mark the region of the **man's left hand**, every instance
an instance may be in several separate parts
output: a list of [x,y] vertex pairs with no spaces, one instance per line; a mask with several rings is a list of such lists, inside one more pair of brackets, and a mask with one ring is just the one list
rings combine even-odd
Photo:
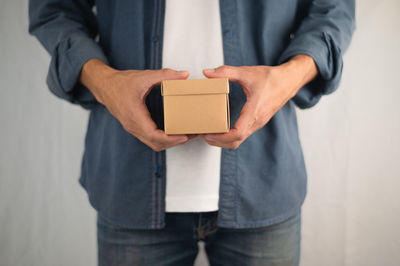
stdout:
[[259,129],[263,127],[286,102],[296,95],[299,89],[309,82],[317,75],[318,71],[314,61],[310,56],[304,55],[298,55],[293,57],[287,62],[278,66],[246,66],[236,67],[223,65],[215,69],[207,69],[203,70],[204,75],[209,78],[220,78],[225,77],[234,82],[238,82],[242,87],[246,95],[247,99],[242,109],[239,117],[232,129],[225,133],[204,134],[198,136],[205,140],[208,144],[230,149],[236,149],[252,134]]

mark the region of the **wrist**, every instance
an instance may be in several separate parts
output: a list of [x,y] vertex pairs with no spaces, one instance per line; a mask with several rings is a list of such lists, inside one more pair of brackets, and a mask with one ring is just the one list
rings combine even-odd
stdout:
[[109,81],[113,74],[118,71],[109,66],[101,60],[97,58],[92,58],[85,63],[82,68],[80,78],[80,82],[90,90],[95,97],[99,102],[103,103],[103,91],[108,88]]
[[292,74],[296,77],[298,82],[298,86],[301,88],[302,87],[311,81],[316,77],[318,73],[318,69],[313,58],[310,56],[302,54],[301,54],[293,56],[287,63],[286,63]]

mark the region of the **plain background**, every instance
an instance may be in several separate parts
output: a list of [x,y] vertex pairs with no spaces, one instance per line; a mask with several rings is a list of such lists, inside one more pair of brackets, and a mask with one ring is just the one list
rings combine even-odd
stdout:
[[[308,110],[298,110],[300,131],[309,175],[308,194],[303,210],[302,252],[301,265],[306,266],[395,266],[400,264],[400,106],[397,102],[400,98],[400,53],[399,20],[400,4],[399,0],[385,0],[377,1],[359,0],[357,7],[357,28],[350,48],[345,56],[345,64],[341,87],[333,94],[323,98],[317,106]],[[64,265],[85,266],[96,265],[95,211],[89,205],[86,194],[78,183],[79,172],[88,113],[81,108],[60,100],[50,93],[45,84],[45,78],[49,62],[49,56],[36,40],[27,34],[27,0],[1,0],[0,5],[0,204],[0,266],[43,266]],[[196,266],[208,265],[202,251],[197,258]]]

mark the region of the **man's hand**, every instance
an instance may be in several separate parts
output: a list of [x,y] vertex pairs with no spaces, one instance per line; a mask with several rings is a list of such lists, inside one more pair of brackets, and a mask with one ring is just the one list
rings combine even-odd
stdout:
[[152,87],[164,80],[171,79],[186,79],[189,75],[189,71],[176,71],[171,69],[153,70],[134,70],[118,71],[108,66],[101,60],[94,58],[85,63],[82,69],[80,80],[93,94],[97,100],[105,106],[116,119],[118,119],[125,130],[136,137],[155,151],[160,151],[175,146],[184,144],[189,141],[189,137],[185,135],[180,135],[168,136],[161,130],[157,129],[156,125],[152,119],[145,103],[145,99]]
[[224,148],[235,149],[253,133],[264,126],[273,116],[288,100],[295,96],[299,89],[312,80],[317,74],[318,70],[312,58],[306,55],[297,55],[287,62],[279,66],[244,66],[240,67],[226,66],[222,66],[215,69],[209,69],[203,70],[204,75],[209,78],[215,78],[226,77],[231,81],[240,83],[247,97],[246,102],[241,111],[240,116],[233,127],[228,133],[220,133],[200,135],[208,144]]

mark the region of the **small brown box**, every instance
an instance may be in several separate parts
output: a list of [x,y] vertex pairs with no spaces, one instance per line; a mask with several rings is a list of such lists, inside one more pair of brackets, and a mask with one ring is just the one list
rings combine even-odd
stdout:
[[229,82],[227,78],[214,78],[212,79],[167,80],[162,81],[161,86],[161,92],[163,96],[164,114],[164,129],[166,134],[191,134],[214,133],[224,133],[228,132],[230,127],[229,106]]

